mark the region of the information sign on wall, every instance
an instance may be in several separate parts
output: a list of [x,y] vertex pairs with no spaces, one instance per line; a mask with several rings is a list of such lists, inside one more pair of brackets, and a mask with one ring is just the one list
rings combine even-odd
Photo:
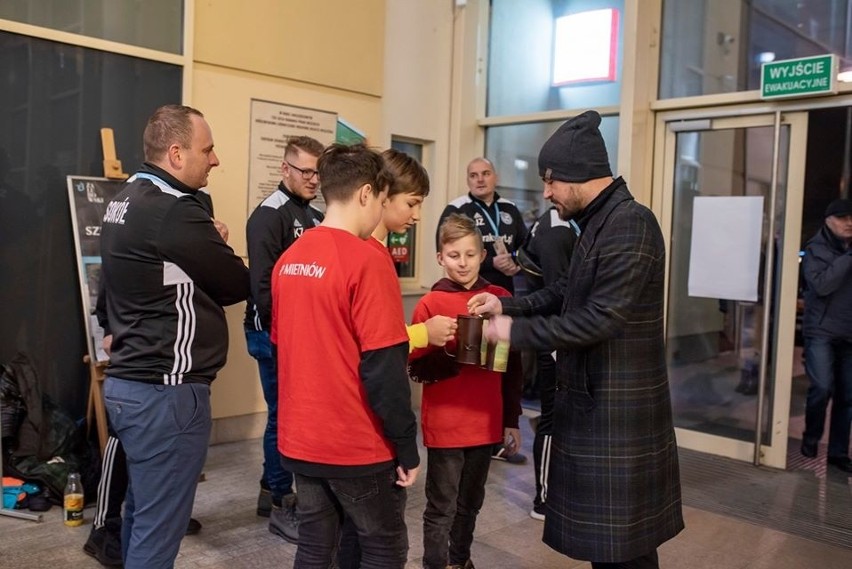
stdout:
[[[335,142],[337,127],[337,114],[319,110],[292,106],[273,102],[251,99],[251,110],[248,215],[252,212],[257,205],[276,190],[281,179],[281,166],[287,138],[291,136],[310,136],[325,145]],[[316,199],[321,201],[321,195]]]

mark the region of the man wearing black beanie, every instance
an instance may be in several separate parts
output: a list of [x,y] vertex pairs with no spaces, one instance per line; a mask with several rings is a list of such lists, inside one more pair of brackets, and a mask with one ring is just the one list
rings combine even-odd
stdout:
[[802,271],[805,282],[803,329],[805,369],[810,383],[807,394],[805,424],[801,452],[806,458],[817,457],[819,442],[823,435],[828,401],[832,401],[826,464],[852,474],[852,461],[849,457],[850,427],[852,420],[852,199],[836,199],[829,204],[825,212],[825,223],[813,238],[808,241],[802,261]]
[[472,314],[491,314],[485,333],[491,341],[510,341],[513,347],[557,351],[557,377],[549,484],[543,541],[573,559],[592,561],[592,568],[659,568],[657,547],[683,530],[677,447],[674,432],[664,346],[663,314],[665,263],[665,246],[659,225],[651,211],[634,200],[622,178],[613,179],[604,142],[599,129],[600,115],[590,110],[564,123],[541,148],[538,169],[544,183],[544,197],[553,203],[562,219],[575,219],[581,230],[566,277],[527,297],[501,299],[484,293],[473,297],[467,304]]

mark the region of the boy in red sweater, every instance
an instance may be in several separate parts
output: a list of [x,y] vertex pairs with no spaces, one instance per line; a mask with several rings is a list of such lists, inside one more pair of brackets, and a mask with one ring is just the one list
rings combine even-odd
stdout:
[[[521,447],[518,423],[522,385],[520,358],[510,353],[507,371],[502,373],[471,365],[456,365],[440,348],[429,347],[413,351],[410,357],[410,374],[413,380],[424,382],[421,411],[422,432],[428,455],[426,482],[427,505],[424,514],[424,548],[423,565],[424,569],[473,568],[470,553],[477,514],[483,504],[492,446],[502,441],[513,454]],[[452,214],[440,225],[438,263],[445,269],[447,277],[438,281],[416,306],[412,322],[422,322],[436,315],[455,316],[467,313],[467,302],[476,293],[489,292],[498,296],[510,296],[510,292],[479,277],[480,266],[486,255],[481,236],[473,220],[464,215]]]

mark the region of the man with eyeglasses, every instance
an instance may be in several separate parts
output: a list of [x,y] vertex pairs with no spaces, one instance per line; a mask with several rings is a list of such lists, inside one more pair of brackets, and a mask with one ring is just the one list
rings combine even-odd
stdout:
[[257,360],[261,384],[268,410],[267,422],[263,439],[264,462],[257,507],[257,515],[269,518],[269,531],[292,543],[298,543],[298,520],[295,507],[296,497],[293,491],[293,474],[282,467],[278,447],[278,389],[276,353],[270,341],[271,313],[271,272],[277,260],[305,231],[321,223],[324,214],[309,204],[316,197],[320,182],[317,170],[317,162],[324,149],[321,143],[307,136],[295,136],[288,138],[281,167],[282,178],[277,190],[258,205],[248,220],[246,230],[251,286],[251,293],[247,303],[244,325],[249,354]]

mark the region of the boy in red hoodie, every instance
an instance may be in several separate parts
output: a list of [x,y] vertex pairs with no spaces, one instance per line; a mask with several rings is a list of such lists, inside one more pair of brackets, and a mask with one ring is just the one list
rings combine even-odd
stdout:
[[[424,548],[423,565],[424,569],[473,568],[470,552],[477,515],[483,504],[492,446],[502,441],[513,454],[521,447],[518,423],[522,385],[520,358],[510,353],[507,371],[502,373],[471,365],[458,365],[445,354],[442,348],[428,347],[413,351],[410,357],[410,374],[413,380],[424,382],[421,411],[422,432],[428,455],[426,485],[427,505],[424,514]],[[445,269],[447,277],[438,281],[416,306],[412,322],[423,322],[436,315],[455,316],[468,313],[467,302],[476,293],[489,292],[498,296],[511,296],[507,290],[491,284],[478,275],[485,254],[481,235],[473,220],[464,215],[452,214],[446,218],[439,229],[438,263]]]

